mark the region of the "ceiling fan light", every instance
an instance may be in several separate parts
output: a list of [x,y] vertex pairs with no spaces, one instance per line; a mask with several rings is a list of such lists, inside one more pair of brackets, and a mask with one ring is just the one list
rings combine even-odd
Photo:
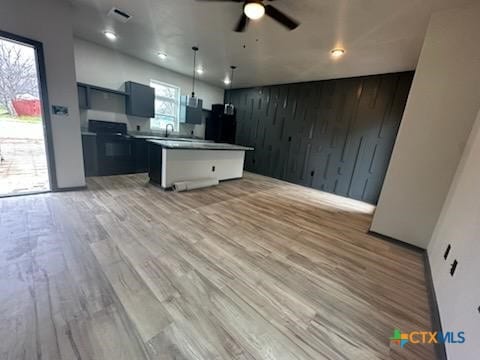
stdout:
[[257,20],[264,16],[265,12],[265,8],[263,4],[258,2],[250,2],[244,5],[244,12],[247,17],[252,20]]
[[336,48],[331,50],[331,54],[334,58],[338,58],[343,56],[345,54],[345,50],[341,48]]

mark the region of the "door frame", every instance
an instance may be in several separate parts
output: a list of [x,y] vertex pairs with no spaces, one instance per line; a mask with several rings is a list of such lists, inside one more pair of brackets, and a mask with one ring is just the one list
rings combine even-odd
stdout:
[[[35,51],[39,92],[41,104],[43,128],[45,145],[45,149],[47,164],[47,168],[49,175],[49,179],[50,191],[58,191],[58,187],[55,163],[55,153],[54,149],[50,111],[50,107],[48,97],[46,70],[44,56],[43,45],[41,42],[28,38],[4,31],[0,29],[0,38],[32,46]],[[22,195],[24,194],[15,194],[11,196]],[[29,194],[34,194],[38,192],[26,193]]]

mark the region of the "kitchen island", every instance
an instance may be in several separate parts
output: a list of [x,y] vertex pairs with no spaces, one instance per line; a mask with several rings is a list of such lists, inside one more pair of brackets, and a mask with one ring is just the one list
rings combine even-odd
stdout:
[[170,189],[175,182],[189,181],[212,178],[219,181],[233,179],[237,179],[243,177],[243,170],[245,155],[245,151],[253,150],[253,148],[230,144],[188,141],[160,140],[151,139],[147,140],[149,149],[149,176],[151,182],[165,189]]

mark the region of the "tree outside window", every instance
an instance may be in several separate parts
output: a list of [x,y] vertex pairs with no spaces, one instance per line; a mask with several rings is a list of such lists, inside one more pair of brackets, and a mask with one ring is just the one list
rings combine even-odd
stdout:
[[166,128],[167,124],[172,124],[174,128],[177,132],[179,128],[179,122],[180,88],[169,84],[154,80],[151,79],[150,86],[155,89],[155,117],[151,119],[151,129],[156,130],[162,130]]
[[18,115],[15,106],[15,102],[19,102],[20,100],[37,101],[39,106],[39,96],[37,78],[37,72],[34,52],[33,48],[0,38],[0,113],[5,112],[12,116]]

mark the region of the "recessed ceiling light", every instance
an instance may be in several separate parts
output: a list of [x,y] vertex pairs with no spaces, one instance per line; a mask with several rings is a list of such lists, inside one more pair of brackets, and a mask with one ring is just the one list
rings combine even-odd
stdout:
[[196,72],[198,73],[196,74],[202,75],[204,73],[204,69],[200,67],[198,68],[197,68]]
[[257,20],[264,16],[265,12],[265,8],[263,4],[260,2],[253,1],[255,2],[248,2],[244,7],[244,12],[246,16],[250,19],[255,20]]
[[165,54],[166,53],[160,52],[157,54],[158,56],[161,60],[165,60],[167,59],[167,55]]
[[331,51],[331,55],[336,58],[338,58],[344,55],[345,54],[345,50],[341,48],[336,48],[332,50]]
[[104,32],[105,37],[108,37],[106,38],[112,41],[115,41],[117,38],[117,36],[113,31],[107,30],[105,31]]
[[230,85],[231,84],[231,80],[229,78],[225,78],[224,80],[224,84],[226,85]]

